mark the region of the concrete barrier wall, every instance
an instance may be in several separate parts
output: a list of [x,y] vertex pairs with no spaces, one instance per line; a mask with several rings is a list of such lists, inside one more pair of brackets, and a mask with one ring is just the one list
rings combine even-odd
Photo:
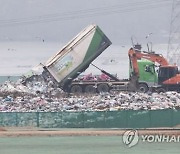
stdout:
[[167,109],[169,110],[141,111],[135,111],[131,110],[117,111],[94,112],[40,112],[24,113],[16,112],[18,113],[13,112],[9,113],[0,112],[0,126],[9,127],[15,127],[13,126],[21,127],[25,127],[30,126],[30,127],[53,128],[144,128],[167,127],[173,127],[180,124],[180,110]]

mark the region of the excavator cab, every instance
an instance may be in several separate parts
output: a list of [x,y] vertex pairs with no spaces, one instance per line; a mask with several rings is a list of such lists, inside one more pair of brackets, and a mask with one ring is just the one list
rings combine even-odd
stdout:
[[165,81],[171,78],[176,76],[178,73],[178,67],[176,66],[162,66],[159,68],[158,75],[158,84],[161,84]]

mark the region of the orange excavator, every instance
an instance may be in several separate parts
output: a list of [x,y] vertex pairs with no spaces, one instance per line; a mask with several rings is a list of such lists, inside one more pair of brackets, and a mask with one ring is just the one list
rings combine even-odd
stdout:
[[[138,62],[137,61],[141,59],[141,58],[146,59],[155,63],[157,63],[159,64],[158,69],[158,81],[157,86],[154,86],[150,88],[154,91],[160,92],[171,91],[180,91],[180,75],[178,69],[179,68],[175,65],[170,65],[168,62],[162,55],[154,53],[155,52],[147,52],[141,51],[141,45],[138,44],[133,47],[135,48],[131,48],[128,53],[130,61],[130,67],[132,68],[133,72],[130,78],[130,79],[134,85],[139,88],[138,82],[139,74]],[[148,71],[148,70],[149,69],[145,70]]]

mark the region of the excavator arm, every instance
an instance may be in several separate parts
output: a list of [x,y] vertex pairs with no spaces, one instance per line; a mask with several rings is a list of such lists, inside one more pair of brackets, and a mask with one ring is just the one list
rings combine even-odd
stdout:
[[133,69],[132,73],[137,76],[139,76],[139,70],[137,61],[138,59],[137,55],[134,49],[132,48],[131,48],[128,53],[130,65],[131,69]]
[[141,52],[138,50],[133,49],[135,48],[131,48],[128,53],[131,67],[133,70],[133,74],[137,75],[138,77],[139,75],[139,71],[137,59],[138,60],[142,58],[149,60],[153,62],[155,62],[159,64],[161,65],[159,66],[165,66],[170,64],[168,62],[162,55],[149,52]]
[[157,62],[158,63],[162,66],[169,65],[168,61],[161,55],[160,54],[150,53],[146,53],[136,52],[137,59],[139,59],[143,58],[149,60],[153,62]]
[[160,66],[164,66],[169,65],[168,61],[161,55],[160,54],[156,54],[152,52],[142,52],[139,50],[137,50],[133,48],[131,48],[128,53],[129,58],[130,66],[132,70],[132,72],[130,76],[130,85],[129,83],[130,90],[135,91],[137,90],[138,86],[139,71],[138,62],[136,62],[142,58],[158,63]]

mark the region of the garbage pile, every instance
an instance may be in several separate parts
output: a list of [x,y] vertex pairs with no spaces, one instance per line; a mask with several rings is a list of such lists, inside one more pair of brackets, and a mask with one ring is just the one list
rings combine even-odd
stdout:
[[56,87],[50,82],[38,81],[29,83],[25,86],[18,82],[15,83],[11,82],[7,82],[0,86],[0,112],[47,112],[70,111],[106,111],[129,110],[145,110],[172,109],[180,109],[180,93],[175,92],[157,93],[151,93],[147,94],[143,93],[121,92],[106,93],[96,94],[83,94],[79,95],[71,94],[65,94],[61,89]]

